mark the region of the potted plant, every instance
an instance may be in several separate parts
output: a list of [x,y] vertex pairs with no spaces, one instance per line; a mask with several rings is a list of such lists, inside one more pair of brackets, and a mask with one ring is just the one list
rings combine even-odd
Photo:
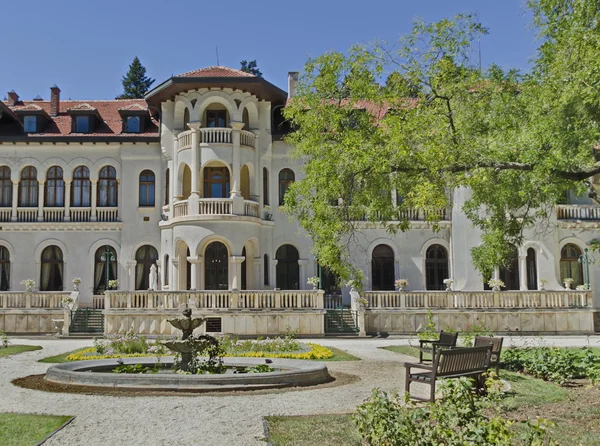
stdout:
[[488,281],[488,285],[492,288],[492,290],[496,292],[501,291],[501,287],[504,287],[505,285],[503,281],[498,279],[491,279]]
[[574,279],[572,278],[565,278],[563,281],[566,290],[567,289],[571,289],[572,285],[574,281]]
[[20,282],[25,287],[25,291],[28,293],[31,293],[36,284],[35,280],[31,279],[27,279]]
[[399,279],[395,281],[395,287],[400,291],[404,291],[405,289],[409,284],[407,280],[405,279]]
[[119,284],[119,280],[118,280],[114,279],[116,280],[109,280],[108,285],[108,289],[111,290],[115,290],[118,288]]
[[74,287],[74,291],[79,291],[79,286],[81,282],[81,279],[79,277],[75,277],[72,281]]
[[446,287],[446,291],[452,291],[452,289],[453,279],[449,278],[445,279],[444,278],[443,283],[444,283]]
[[317,290],[320,283],[320,281],[318,277],[314,276],[309,278],[308,277],[307,284],[308,284],[313,286],[313,290]]

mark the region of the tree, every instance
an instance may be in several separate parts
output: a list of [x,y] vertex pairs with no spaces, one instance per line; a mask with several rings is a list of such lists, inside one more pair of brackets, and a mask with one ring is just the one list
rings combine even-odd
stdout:
[[[448,207],[450,191],[464,191],[462,210],[482,232],[482,244],[472,250],[473,263],[485,275],[506,262],[512,244],[521,245],[524,230],[549,219],[552,209],[569,190],[596,196],[595,185],[590,179],[600,173],[600,70],[596,61],[600,50],[600,0],[529,0],[541,42],[531,72],[523,73],[493,65],[484,71],[479,69],[474,44],[489,31],[466,13],[434,23],[415,22],[412,33],[401,39],[398,51],[383,45],[353,47],[347,54],[331,52],[307,61],[296,95],[284,112],[296,130],[286,138],[304,164],[305,178],[291,186],[286,197],[286,210],[296,217],[313,240],[317,256],[344,279],[361,275],[352,264],[349,254],[357,222],[366,220],[394,232],[408,230],[408,220],[399,218],[405,208],[430,209]],[[389,198],[393,189],[404,199],[397,205]],[[385,86],[378,83],[386,73],[392,73]],[[439,216],[428,214],[434,229]],[[343,198],[338,206],[329,205],[339,197]]]
[[240,70],[243,72],[249,73],[254,75],[258,77],[262,77],[262,74],[258,67],[256,60],[249,61],[243,60],[241,62],[241,66]]
[[121,99],[134,99],[143,98],[148,91],[155,80],[146,76],[146,68],[141,63],[137,55],[133,60],[126,75],[122,77],[123,93],[118,97]]

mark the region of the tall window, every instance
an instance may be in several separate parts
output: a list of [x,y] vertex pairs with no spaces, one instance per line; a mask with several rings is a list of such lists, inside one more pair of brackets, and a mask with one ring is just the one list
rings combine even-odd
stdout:
[[572,286],[574,288],[579,285],[584,285],[582,266],[579,262],[579,258],[582,253],[579,247],[575,244],[569,243],[564,246],[561,250],[560,268],[561,282],[563,282],[567,278],[572,278],[574,281]]
[[270,267],[269,262],[269,256],[266,254],[264,254],[263,261],[263,281],[265,286],[269,286],[269,271]]
[[26,166],[21,172],[21,176],[19,184],[19,201],[18,203],[19,207],[38,207],[38,189],[39,185],[37,179],[37,169],[32,166]]
[[23,120],[24,130],[24,132],[29,133],[35,133],[37,129],[37,117],[35,116],[29,115],[31,116],[25,116]]
[[385,290],[394,290],[394,280],[395,276],[394,267],[394,254],[392,249],[388,246],[383,244],[375,247],[372,254],[372,290],[376,291]]
[[117,278],[118,265],[117,258],[117,254],[115,249],[109,246],[102,246],[96,251],[95,256],[94,283],[94,294],[101,294],[108,288],[107,275],[107,264],[108,266],[108,280],[116,280]]
[[230,192],[230,179],[228,167],[206,167],[204,170],[204,198],[229,198]]
[[85,166],[78,166],[73,173],[73,181],[71,191],[71,207],[91,207],[91,185],[89,169]]
[[140,133],[141,129],[141,121],[139,116],[129,116],[126,120],[126,132],[129,133]]
[[247,290],[247,277],[248,277],[247,273],[247,269],[248,265],[251,262],[247,262],[246,257],[246,250],[245,245],[242,251],[242,255],[244,258],[241,265],[241,290]]
[[220,242],[212,242],[206,248],[204,257],[205,269],[205,290],[228,290],[228,251],[226,246]]
[[8,166],[0,166],[0,207],[12,207],[12,190],[11,171]]
[[281,207],[284,203],[284,198],[287,191],[289,187],[289,185],[295,181],[295,175],[291,169],[287,169],[287,168],[280,171],[279,176],[279,204]]
[[537,272],[536,263],[536,254],[534,248],[529,248],[527,251],[526,263],[527,271],[527,284],[528,290],[537,290],[538,288]]
[[10,255],[8,250],[5,246],[0,246],[0,291],[5,291],[9,290],[10,284]]
[[64,266],[62,250],[58,247],[53,245],[45,248],[42,252],[41,258],[40,291],[63,291],[63,286]]
[[206,113],[207,122],[206,125],[208,127],[216,127],[221,128],[226,127],[227,117],[227,110],[207,110]]
[[58,166],[48,168],[45,186],[45,206],[50,207],[63,207],[64,205],[65,187],[63,177],[63,169]]
[[519,290],[520,286],[519,277],[518,253],[517,248],[513,246],[506,265],[500,268],[500,280],[504,282],[506,290]]
[[169,284],[169,275],[170,265],[169,260],[169,256],[168,254],[164,256],[164,260],[163,273],[164,271],[163,285],[168,286]]
[[277,262],[276,271],[276,283],[277,287],[283,290],[296,290],[300,289],[299,276],[299,254],[296,248],[290,245],[283,245],[277,250],[276,255]]
[[116,176],[116,169],[111,166],[105,166],[100,170],[97,193],[97,207],[117,207],[118,203],[118,188]]
[[269,205],[269,183],[268,172],[267,167],[263,168],[263,205]]
[[90,117],[86,116],[75,116],[75,133],[88,133],[90,130]]
[[169,204],[170,202],[170,170],[166,168],[165,177],[165,193],[164,204],[165,206]]
[[445,248],[440,245],[436,244],[429,247],[426,252],[425,268],[426,270],[426,290],[443,290],[446,288],[443,280],[448,278],[448,254]]
[[149,170],[145,170],[140,173],[139,179],[139,206],[155,206],[155,177],[153,172]]
[[135,280],[136,278],[135,286],[136,290],[148,290],[150,287],[150,282],[149,277],[152,265],[156,265],[158,258],[158,253],[156,249],[149,245],[144,245],[137,250],[135,258],[136,262],[136,269]]

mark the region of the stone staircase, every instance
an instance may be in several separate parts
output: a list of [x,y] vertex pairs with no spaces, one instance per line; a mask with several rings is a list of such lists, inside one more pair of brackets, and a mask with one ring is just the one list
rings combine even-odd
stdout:
[[354,311],[353,313],[350,309],[331,309],[326,311],[325,318],[325,333],[333,335],[337,334],[350,335],[354,335],[358,334],[359,330],[356,324]]
[[104,316],[102,310],[98,310],[87,308],[81,308],[71,312],[71,323],[69,329],[69,334],[104,334]]

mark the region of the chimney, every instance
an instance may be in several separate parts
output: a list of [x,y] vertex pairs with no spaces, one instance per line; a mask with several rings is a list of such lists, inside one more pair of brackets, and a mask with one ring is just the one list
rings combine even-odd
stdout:
[[296,92],[298,80],[299,72],[289,72],[288,75],[288,99],[293,97],[296,96]]
[[55,116],[57,116],[60,112],[60,92],[61,90],[55,85],[50,88],[51,92],[50,105],[50,115],[54,117]]
[[13,90],[12,89],[9,93],[8,91],[8,100],[7,102],[8,106],[14,106],[18,104],[19,98],[18,94]]

